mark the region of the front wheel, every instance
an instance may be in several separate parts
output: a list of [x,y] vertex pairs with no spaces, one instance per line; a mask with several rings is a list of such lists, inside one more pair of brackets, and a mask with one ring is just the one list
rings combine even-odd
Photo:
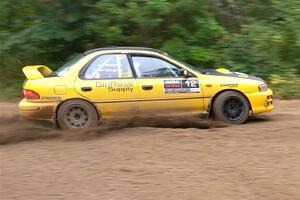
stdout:
[[97,112],[93,106],[89,103],[81,100],[70,100],[68,101],[63,103],[59,108],[57,114],[57,119],[59,126],[63,129],[68,129],[83,128],[96,126],[98,123],[98,116]]
[[232,91],[229,91],[222,93],[218,96],[217,97],[213,103],[213,114],[216,119],[220,121],[227,122],[235,124],[242,124],[246,122],[249,116],[250,106],[247,99],[241,94],[237,92]]

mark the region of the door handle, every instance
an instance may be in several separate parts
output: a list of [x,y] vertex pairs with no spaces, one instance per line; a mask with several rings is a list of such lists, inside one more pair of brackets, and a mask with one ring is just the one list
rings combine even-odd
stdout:
[[142,88],[144,90],[152,90],[153,89],[153,85],[143,85]]
[[84,92],[87,92],[92,91],[92,87],[83,87],[80,89]]

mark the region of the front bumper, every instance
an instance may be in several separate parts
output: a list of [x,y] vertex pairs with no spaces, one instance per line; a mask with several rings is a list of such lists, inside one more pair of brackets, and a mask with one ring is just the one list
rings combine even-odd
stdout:
[[49,120],[53,121],[55,118],[55,111],[58,104],[57,102],[37,102],[29,101],[24,98],[19,104],[19,111],[20,115],[26,118],[44,120]]
[[268,89],[268,91],[264,92],[250,93],[246,94],[250,102],[252,110],[252,113],[255,114],[261,113],[268,112],[272,111],[274,107],[273,104],[273,94],[272,90]]

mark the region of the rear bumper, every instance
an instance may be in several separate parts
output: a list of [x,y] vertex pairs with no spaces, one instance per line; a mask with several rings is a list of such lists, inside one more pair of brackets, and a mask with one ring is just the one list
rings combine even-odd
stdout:
[[274,107],[273,104],[273,94],[272,90],[269,89],[268,91],[264,92],[250,93],[246,94],[250,102],[253,114],[263,113],[272,111]]
[[53,121],[55,118],[55,111],[58,104],[57,102],[29,102],[25,99],[23,99],[19,104],[19,111],[20,115],[26,118],[33,119],[45,120],[49,120]]

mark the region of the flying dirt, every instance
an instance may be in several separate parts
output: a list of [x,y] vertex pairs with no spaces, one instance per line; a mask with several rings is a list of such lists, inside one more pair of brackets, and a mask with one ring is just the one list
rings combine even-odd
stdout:
[[77,131],[63,131],[57,130],[46,124],[24,120],[18,117],[16,103],[0,103],[0,199],[8,200],[12,199],[23,200],[31,199],[48,200],[59,199],[63,200],[74,199],[96,200],[101,199],[201,199],[290,199],[300,199],[300,101],[275,101],[275,111],[251,118],[247,124],[235,126],[217,123],[209,120],[201,120],[195,117],[140,117],[123,120],[114,120],[101,122],[100,126],[92,129]]

